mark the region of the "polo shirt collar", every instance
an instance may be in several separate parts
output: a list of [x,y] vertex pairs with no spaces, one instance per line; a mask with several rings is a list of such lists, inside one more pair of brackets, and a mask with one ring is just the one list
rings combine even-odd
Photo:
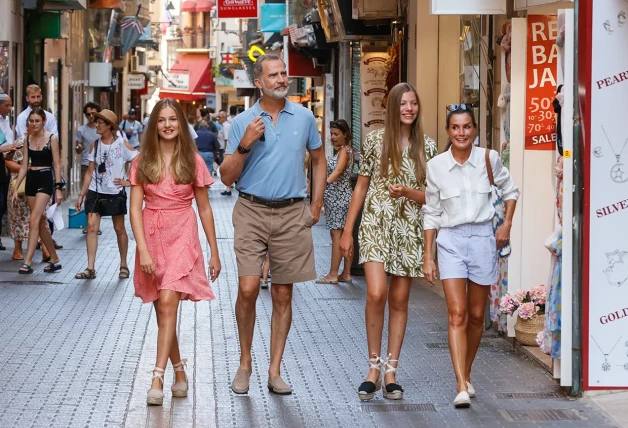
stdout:
[[[284,108],[282,109],[280,113],[282,112],[286,112],[292,115],[296,114],[295,113],[295,105],[286,98],[284,98],[285,102]],[[253,105],[252,109],[255,115],[256,116],[260,116],[263,111],[261,107],[261,102],[262,98],[261,98]]]
[[[484,151],[483,149],[481,150],[473,144],[471,153],[469,157],[465,163],[469,163],[472,167],[478,167],[480,164],[478,157],[480,153]],[[456,165],[463,166],[456,161],[453,156],[450,148],[447,152],[447,158],[446,156],[447,162],[448,170],[452,170]]]

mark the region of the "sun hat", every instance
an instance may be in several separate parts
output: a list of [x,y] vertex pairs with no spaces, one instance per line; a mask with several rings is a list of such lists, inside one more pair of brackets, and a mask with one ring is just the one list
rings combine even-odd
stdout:
[[92,115],[97,118],[99,118],[103,120],[114,127],[114,131],[120,131],[120,129],[117,122],[118,122],[118,118],[116,114],[111,111],[107,109],[104,109],[99,112],[93,112]]

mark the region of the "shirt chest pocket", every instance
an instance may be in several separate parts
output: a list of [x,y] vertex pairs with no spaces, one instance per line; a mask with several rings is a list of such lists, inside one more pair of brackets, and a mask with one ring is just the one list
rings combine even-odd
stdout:
[[459,188],[455,187],[451,188],[446,188],[441,190],[440,193],[441,199],[446,203],[451,203],[459,200],[461,195],[461,192]]
[[480,202],[481,203],[485,202],[486,201],[490,201],[491,198],[492,188],[490,185],[480,185],[482,186],[478,186],[475,192],[477,195]]

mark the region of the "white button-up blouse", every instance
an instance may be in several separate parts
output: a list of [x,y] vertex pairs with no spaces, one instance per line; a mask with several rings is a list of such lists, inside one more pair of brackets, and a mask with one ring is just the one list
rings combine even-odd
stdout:
[[[422,208],[424,230],[456,226],[464,224],[473,224],[482,223],[492,220],[495,211],[491,201],[491,186],[486,167],[485,152],[484,148],[473,147],[469,159],[463,164],[459,164],[454,158],[450,150],[435,157],[427,163],[427,174],[426,203]],[[491,149],[489,158],[492,168],[495,186],[501,189],[503,200],[518,200],[519,192],[508,171],[503,165],[499,154]]]

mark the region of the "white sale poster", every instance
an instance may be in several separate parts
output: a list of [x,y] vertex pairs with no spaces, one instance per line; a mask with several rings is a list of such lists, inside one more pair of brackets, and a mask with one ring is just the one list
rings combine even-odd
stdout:
[[591,18],[591,43],[590,118],[585,148],[589,159],[589,172],[585,176],[585,209],[588,214],[588,222],[585,226],[585,234],[588,238],[588,246],[583,247],[585,256],[584,273],[589,284],[585,289],[585,324],[585,389],[607,389],[628,388],[628,132],[624,99],[628,99],[628,55],[624,54],[628,41],[628,24],[625,12],[628,5],[624,0],[593,0],[593,12]]

